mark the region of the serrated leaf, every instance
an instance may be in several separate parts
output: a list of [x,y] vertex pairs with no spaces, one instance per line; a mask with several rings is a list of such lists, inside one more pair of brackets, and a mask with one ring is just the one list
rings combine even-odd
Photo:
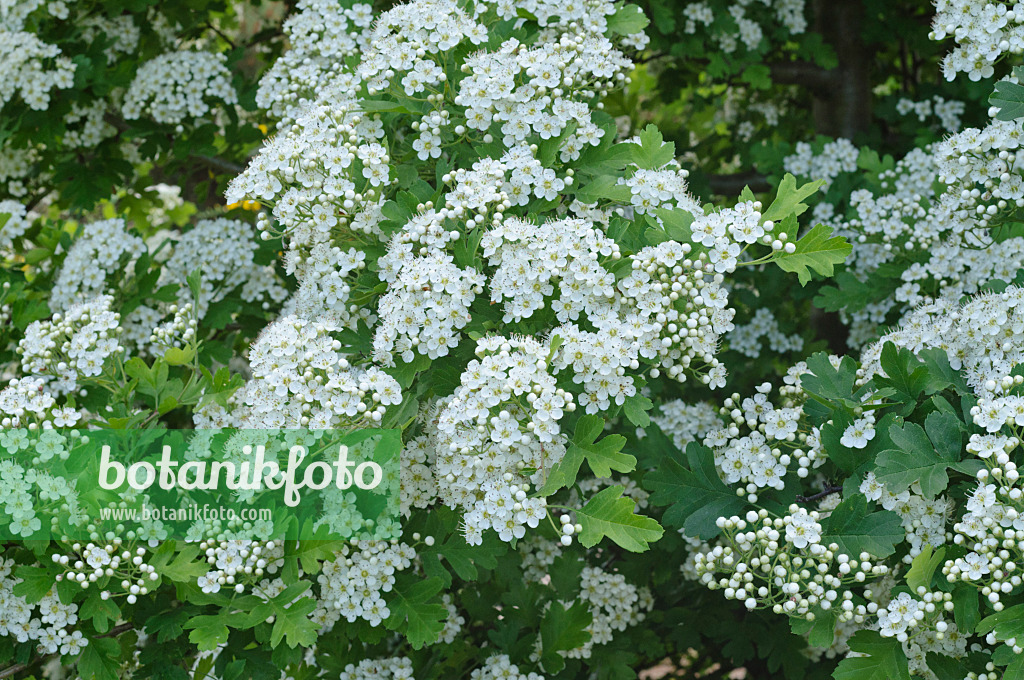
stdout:
[[978,623],[976,633],[980,635],[986,635],[990,632],[994,634],[997,640],[1004,641],[1013,638],[1024,641],[1024,604],[1018,604],[995,613],[983,619]]
[[960,422],[956,416],[947,412],[933,411],[926,419],[924,428],[915,423],[907,423],[902,426],[895,424],[889,428],[889,436],[897,448],[882,451],[876,460],[876,477],[894,493],[899,493],[908,488],[915,482],[919,482],[923,496],[932,500],[947,487],[949,479],[946,470],[960,460],[962,436]]
[[915,557],[906,575],[906,582],[914,593],[921,586],[931,591],[931,582],[936,570],[943,562],[946,550],[942,548],[933,552],[932,545],[925,545],[917,557]]
[[387,602],[392,613],[387,622],[389,628],[403,634],[414,649],[418,649],[437,640],[444,626],[448,613],[446,607],[442,603],[429,601],[442,589],[443,583],[437,576],[395,586]]
[[718,535],[721,531],[716,522],[719,517],[735,515],[746,506],[746,502],[721,480],[710,449],[692,441],[687,447],[685,454],[689,469],[667,455],[662,461],[659,469],[648,474],[644,480],[644,487],[652,492],[650,502],[656,505],[670,505],[663,518],[668,526],[682,528],[687,536],[696,538],[709,539]]
[[651,421],[648,411],[653,407],[653,402],[649,399],[637,393],[636,395],[626,398],[623,407],[623,411],[630,422],[634,425],[641,428],[648,427]]
[[620,452],[626,441],[625,436],[614,434],[597,441],[598,436],[604,431],[604,419],[590,413],[581,417],[577,423],[574,435],[563,458],[550,472],[544,484],[537,494],[547,496],[562,488],[574,484],[582,463],[585,459],[596,476],[606,478],[611,476],[613,470],[624,473],[634,471],[636,464],[636,457]]
[[[1024,116],[1024,86],[1007,80],[1003,80],[996,83],[994,92],[990,95],[989,101],[991,105],[1000,108],[995,118],[1002,121],[1011,121]],[[1015,71],[1016,76],[1021,78],[1021,70],[1019,66]]]
[[[795,243],[795,250],[792,254],[782,250],[777,251],[771,260],[785,271],[798,274],[798,280],[802,286],[811,281],[811,270],[830,278],[834,273],[834,265],[841,264],[852,251],[852,246],[842,237],[832,237],[833,228],[819,224],[814,227]],[[792,224],[795,228],[795,217]]]
[[79,675],[90,680],[116,680],[120,677],[119,673],[120,667],[120,647],[115,639],[108,638],[91,638],[78,658],[77,669]]
[[895,638],[884,638],[876,631],[860,630],[847,642],[851,650],[868,656],[848,657],[840,662],[833,674],[834,680],[910,680],[908,662],[901,643]]
[[828,517],[822,520],[822,543],[826,545],[835,542],[839,547],[839,552],[858,559],[861,552],[866,552],[875,558],[884,558],[894,553],[896,545],[905,539],[905,532],[896,513],[885,510],[872,512],[864,495],[859,493],[851,496],[839,504]]
[[632,142],[632,161],[641,169],[658,169],[675,159],[675,148],[674,143],[666,143],[661,132],[653,125],[647,125],[639,135],[639,144]]
[[807,210],[809,206],[802,201],[815,194],[824,184],[824,180],[816,180],[803,185],[798,188],[796,184],[796,179],[791,173],[786,173],[781,182],[775,199],[762,216],[762,220],[778,222],[789,216],[797,217]]
[[552,602],[549,608],[545,613],[540,625],[540,632],[543,654],[542,661],[546,670],[552,673],[558,673],[564,665],[564,659],[556,652],[577,649],[590,640],[591,635],[586,629],[594,619],[587,603],[578,600],[566,609],[558,600]]
[[649,548],[649,543],[658,540],[665,531],[654,519],[634,513],[635,503],[632,499],[622,496],[624,486],[611,486],[601,491],[590,499],[583,508],[577,511],[579,521],[583,528],[579,540],[584,547],[590,548],[598,543],[606,536],[621,547],[633,552],[643,552]]
[[954,620],[959,631],[966,636],[974,633],[978,624],[981,619],[978,589],[974,585],[960,582],[953,588]]

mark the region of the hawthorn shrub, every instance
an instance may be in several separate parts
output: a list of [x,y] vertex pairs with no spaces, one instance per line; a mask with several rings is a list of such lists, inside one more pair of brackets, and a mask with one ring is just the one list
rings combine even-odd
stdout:
[[[1024,46],[1024,12],[1001,2],[939,2],[928,19],[879,28],[887,14],[866,2],[856,28],[908,41],[949,88],[897,99],[884,117],[913,116],[920,124],[884,140],[857,122],[819,130],[788,81],[845,68],[856,55],[803,2],[656,2],[644,8],[605,0],[420,0],[382,7],[336,0],[303,0],[290,9],[270,3],[27,0],[0,5],[0,354],[5,380],[0,395],[0,521],[17,539],[0,542],[0,677],[187,678],[629,678],[664,661],[680,677],[978,680],[1024,678],[1023,490],[1017,468],[1024,408],[1023,178],[1017,158],[1024,108],[1019,62]],[[160,429],[381,431],[400,449],[399,540],[287,540],[271,522],[252,540],[237,526],[196,525],[187,540],[171,540],[154,525],[132,533],[81,508],[136,503],[96,491],[94,470],[63,476],[54,467],[88,431]],[[721,173],[745,162],[757,167],[729,197]],[[51,540],[43,529],[72,522],[91,540]],[[840,319],[840,343],[820,328],[823,311]],[[923,10],[911,3],[884,10],[919,18]]]

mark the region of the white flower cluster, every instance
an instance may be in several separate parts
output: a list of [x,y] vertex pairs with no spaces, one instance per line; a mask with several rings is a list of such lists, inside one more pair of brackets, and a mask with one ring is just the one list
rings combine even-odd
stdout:
[[412,508],[428,508],[438,496],[438,485],[433,473],[437,438],[430,435],[421,435],[405,443],[401,455],[401,485],[400,490],[401,512],[403,516],[408,517]]
[[461,385],[452,396],[443,399],[435,424],[436,446],[434,476],[438,480],[440,499],[448,505],[465,508],[464,527],[467,543],[480,545],[484,530],[494,528],[502,540],[510,542],[525,535],[527,526],[534,528],[547,515],[544,499],[526,497],[531,485],[543,482],[545,472],[561,460],[565,452],[558,422],[564,412],[576,408],[571,394],[556,386],[554,377],[547,372],[549,348],[531,338],[488,337],[478,341],[477,356],[462,374]]
[[565,657],[586,659],[590,658],[594,646],[606,644],[612,640],[616,631],[622,631],[643,621],[647,612],[653,608],[654,601],[649,590],[628,583],[623,575],[611,573],[597,567],[586,566],[580,576],[580,593],[577,600],[586,603],[592,615],[592,622],[585,630],[591,634],[590,639],[579,648],[560,652]]
[[[753,51],[758,50],[764,38],[766,26],[759,22],[776,23],[793,35],[801,34],[807,29],[804,0],[762,0],[762,4],[773,9],[775,14],[768,16],[760,16],[755,12],[748,16],[748,10],[757,7],[752,0],[743,0],[728,4],[728,14],[731,18],[730,29],[710,34],[724,53],[734,53],[742,42],[746,50]],[[686,20],[683,26],[684,32],[692,34],[698,32],[698,23],[704,29],[710,27],[717,19],[714,9],[707,1],[685,4],[682,13]],[[767,26],[768,30],[774,30],[776,26]]]
[[770,309],[762,307],[757,309],[754,316],[748,324],[735,327],[726,337],[729,348],[751,358],[758,358],[761,354],[761,338],[766,337],[769,348],[774,352],[779,353],[798,352],[803,349],[804,342],[802,337],[796,333],[787,336],[781,332],[777,320]]
[[104,140],[114,136],[118,130],[104,119],[107,112],[107,102],[100,99],[90,104],[73,103],[71,109],[64,117],[64,122],[66,129],[62,141],[67,148],[90,148],[94,147]]
[[819,153],[815,153],[814,148],[808,142],[798,142],[793,153],[783,158],[783,166],[786,171],[796,176],[824,180],[823,188],[826,192],[836,177],[843,172],[852,172],[857,170],[857,161],[861,152],[849,139],[839,138],[825,144]]
[[15,239],[23,235],[31,225],[36,215],[28,213],[24,205],[14,200],[1,200],[0,205],[0,257],[9,254],[9,250]]
[[0,559],[0,636],[8,636],[21,643],[32,641],[42,649],[43,653],[52,654],[60,653],[73,656],[78,654],[88,643],[80,631],[70,629],[78,622],[78,606],[74,604],[63,604],[55,591],[49,591],[36,604],[29,604],[25,598],[14,594],[14,587],[22,581],[12,575],[14,559]]
[[55,313],[51,319],[33,322],[26,328],[25,336],[19,343],[17,350],[21,357],[22,367],[26,375],[52,378],[47,387],[60,393],[75,390],[80,379],[100,376],[107,358],[123,350],[119,341],[120,329],[119,325],[120,315],[110,309],[114,301],[111,296],[105,295],[89,301],[72,305],[63,314]]
[[408,657],[391,657],[379,659],[365,659],[357,664],[347,664],[340,675],[340,680],[414,680],[412,662]]
[[938,120],[940,129],[951,133],[960,130],[961,119],[966,107],[965,102],[945,99],[938,94],[929,99],[920,100],[916,102],[907,98],[902,98],[897,101],[896,110],[899,115],[905,116],[913,113],[917,118],[919,122],[924,122],[933,114]]
[[49,304],[52,309],[62,312],[77,303],[107,293],[107,277],[124,275],[125,270],[131,270],[136,259],[146,252],[145,242],[137,235],[129,232],[123,219],[116,218],[90,223],[82,226],[78,235],[67,254],[52,287]]
[[[716,465],[728,484],[744,484],[748,500],[755,503],[759,489],[766,488],[783,489],[790,466],[795,462],[797,476],[806,478],[812,468],[820,466],[824,461],[821,449],[820,436],[816,428],[809,428],[802,422],[804,397],[783,394],[782,406],[777,407],[769,400],[770,382],[758,386],[756,395],[740,400],[740,395],[735,394],[725,400],[720,413],[734,421],[729,427],[709,429],[702,443],[713,450]],[[740,435],[743,426],[750,430],[749,435]]]
[[909,563],[927,546],[937,547],[945,543],[947,536],[946,525],[954,506],[950,500],[943,496],[932,499],[926,499],[917,483],[897,494],[892,492],[876,479],[874,473],[868,472],[859,488],[868,500],[878,502],[884,509],[893,511],[900,517],[910,548],[903,561]]
[[972,82],[993,76],[995,62],[1005,53],[1021,54],[1024,49],[1024,15],[1015,4],[1012,10],[1005,3],[988,0],[981,2],[970,0],[937,0],[930,38],[938,41],[951,36],[958,45],[943,59],[943,72],[947,80],[952,81],[959,72],[967,73]]
[[331,337],[332,327],[287,315],[264,329],[251,349],[249,358],[253,379],[231,396],[228,403],[230,411],[214,403],[196,414],[197,427],[242,427],[269,429],[302,427],[317,430],[372,426],[379,423],[387,406],[402,402],[401,389],[396,380],[376,367],[363,370],[353,368],[340,352],[341,342]]
[[[8,194],[17,197],[24,197],[29,192],[24,179],[33,173],[34,165],[39,159],[40,155],[38,149],[34,147],[20,148],[15,148],[9,145],[0,146],[0,186],[4,186]],[[42,178],[46,178],[46,173],[40,173]]]
[[52,88],[67,89],[72,87],[76,65],[69,57],[61,56],[61,49],[43,42],[34,33],[8,29],[0,22],[0,107],[11,101],[15,96],[19,96],[29,108],[44,112],[49,106]]
[[544,680],[544,677],[536,673],[522,673],[517,665],[512,663],[508,655],[500,654],[488,658],[482,667],[474,669],[470,675],[470,680]]
[[265,310],[271,301],[282,302],[288,293],[277,279],[272,266],[263,266],[253,263],[257,247],[252,227],[244,222],[223,217],[199,221],[175,243],[173,253],[163,266],[161,284],[174,283],[179,284],[178,298],[179,304],[193,302],[192,293],[186,283],[189,274],[196,270],[200,271],[200,281],[197,314],[199,318],[205,316],[210,304],[218,301],[238,286],[243,300],[248,303],[263,302]]
[[43,527],[43,516],[49,508],[60,507],[73,517],[77,512],[77,494],[63,477],[55,477],[43,471],[42,465],[55,457],[65,460],[70,456],[63,446],[66,440],[58,431],[50,429],[30,440],[26,429],[4,430],[0,439],[6,453],[18,455],[26,464],[28,468],[6,459],[0,466],[0,480],[4,481],[0,495],[1,513],[11,518],[7,530],[14,535],[29,538]]
[[256,96],[256,104],[280,120],[280,127],[292,124],[298,112],[326,88],[336,95],[339,87],[351,86],[354,80],[350,73],[338,72],[337,65],[349,58],[367,50],[369,46],[366,35],[374,17],[371,4],[357,3],[347,8],[336,0],[301,0],[283,26],[290,47],[261,78]]
[[325,562],[317,579],[320,586],[320,595],[317,608],[312,615],[312,620],[322,626],[322,632],[328,632],[343,617],[350,623],[365,619],[371,626],[378,626],[391,615],[383,594],[391,591],[395,582],[395,573],[409,568],[416,556],[415,550],[406,544],[395,541],[361,541],[350,546],[346,544],[334,560]]
[[46,389],[46,378],[29,378],[11,379],[7,387],[0,391],[0,428],[59,428],[72,427],[79,421],[81,414],[73,408],[57,406],[57,401]]
[[[197,578],[197,584],[204,593],[218,593],[223,586],[229,588],[236,593],[244,593],[246,581],[254,584],[263,583],[265,575],[274,575],[283,563],[284,549],[283,542],[269,541],[264,542],[237,538],[226,540],[206,540],[199,542],[199,547],[211,569]],[[262,586],[256,585],[253,591],[266,590]]]
[[673,400],[660,404],[660,412],[651,416],[652,422],[658,426],[673,442],[680,451],[684,451],[689,443],[702,440],[710,431],[721,427],[722,421],[717,408],[709,402],[701,402],[694,404],[687,404],[681,400]]
[[839,552],[838,544],[821,544],[820,514],[792,505],[787,516],[770,518],[766,510],[748,512],[745,519],[739,517],[719,518],[718,525],[723,531],[725,544],[695,555],[695,566],[703,583],[713,590],[722,590],[726,598],[742,601],[749,610],[769,605],[775,613],[799,617],[813,616],[815,606],[829,611],[834,605],[840,608],[839,621],[862,620],[868,612],[866,606],[854,604],[851,586],[885,575],[889,569],[883,564],[873,563],[869,553],[852,556]]
[[138,70],[125,96],[122,113],[127,120],[134,120],[145,116],[159,123],[179,125],[189,120],[204,120],[212,110],[238,103],[237,95],[231,84],[231,74],[226,65],[226,55],[195,51],[168,52],[144,63]]

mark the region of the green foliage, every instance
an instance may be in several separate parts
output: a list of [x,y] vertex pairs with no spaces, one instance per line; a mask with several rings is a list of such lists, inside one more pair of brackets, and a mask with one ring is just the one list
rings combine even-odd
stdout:
[[649,544],[662,536],[664,530],[654,519],[635,514],[635,502],[628,498],[622,497],[623,486],[611,486],[601,491],[591,498],[577,513],[583,528],[579,538],[584,547],[592,547],[606,537],[610,539],[620,546],[632,552],[643,552],[649,549]]

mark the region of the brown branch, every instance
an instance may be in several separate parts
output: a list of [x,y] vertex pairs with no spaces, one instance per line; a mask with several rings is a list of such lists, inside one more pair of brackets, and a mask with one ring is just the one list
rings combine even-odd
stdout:
[[813,502],[842,491],[842,486],[830,485],[820,492],[809,496],[804,496],[798,495],[795,501],[803,503]]
[[794,61],[768,64],[772,80],[777,84],[790,85],[797,85],[805,88],[817,97],[827,99],[831,97],[834,89],[837,72],[833,70],[828,70],[809,62]]
[[711,189],[714,194],[726,196],[737,196],[743,191],[744,187],[749,187],[752,192],[757,193],[769,192],[771,188],[763,174],[752,171],[734,174],[711,174],[708,178]]

